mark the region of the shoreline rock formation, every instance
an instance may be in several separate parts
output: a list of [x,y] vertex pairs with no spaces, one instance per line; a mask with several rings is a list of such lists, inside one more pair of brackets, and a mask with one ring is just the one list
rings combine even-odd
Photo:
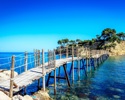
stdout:
[[113,48],[109,49],[109,55],[112,56],[125,55],[125,41],[123,41],[120,43],[115,42],[116,46]]

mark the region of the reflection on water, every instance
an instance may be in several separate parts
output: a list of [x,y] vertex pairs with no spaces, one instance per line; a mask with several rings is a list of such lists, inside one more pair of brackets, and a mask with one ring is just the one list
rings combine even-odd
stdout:
[[[100,66],[94,71],[92,71],[88,73],[88,77],[83,76],[83,74],[81,71],[82,75],[81,79],[80,81],[76,80],[75,79],[74,84],[72,84],[70,88],[68,87],[66,81],[65,81],[58,83],[57,88],[57,94],[55,97],[53,94],[53,87],[50,87],[50,93],[51,97],[57,100],[125,100],[125,56],[118,56],[116,57],[111,57]],[[77,74],[75,74],[75,77],[77,77]],[[70,80],[71,82],[71,77]]]

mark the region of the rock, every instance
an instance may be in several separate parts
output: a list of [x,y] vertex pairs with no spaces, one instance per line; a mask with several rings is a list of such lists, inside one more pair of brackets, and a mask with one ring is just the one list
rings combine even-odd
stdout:
[[51,100],[51,99],[47,91],[44,91],[40,90],[34,94],[34,96],[41,100]]
[[15,95],[13,98],[13,100],[25,100],[23,96],[19,95]]
[[69,98],[65,96],[61,96],[60,100],[69,100]]
[[[10,78],[11,72],[10,70],[4,70],[0,72],[0,81],[2,81],[6,80]],[[16,72],[14,72],[14,77],[18,75],[18,73]]]
[[33,100],[33,98],[28,95],[25,95],[24,98],[26,100]]
[[97,97],[97,99],[95,100],[108,100],[108,98],[102,97]]
[[0,73],[0,81],[6,80],[10,78],[9,77],[3,73]]
[[117,95],[113,95],[114,98],[116,99],[120,99],[121,97]]
[[76,96],[74,95],[70,97],[69,96],[69,100],[78,100],[80,99]]
[[6,94],[1,91],[0,92],[0,100],[11,100]]
[[124,55],[125,55],[125,48],[124,44],[125,46],[125,41],[123,41],[120,43],[115,42],[116,45],[115,48],[111,48],[109,51],[109,55],[111,56]]
[[122,93],[125,92],[123,90],[119,89],[115,89],[115,91]]

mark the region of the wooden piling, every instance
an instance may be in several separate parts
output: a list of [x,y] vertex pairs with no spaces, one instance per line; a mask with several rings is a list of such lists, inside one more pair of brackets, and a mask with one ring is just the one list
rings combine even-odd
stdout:
[[54,93],[56,96],[56,59],[55,50],[53,50],[54,56],[53,54],[54,60],[54,68],[55,66],[54,75]]
[[60,55],[60,60],[62,57],[61,50],[61,46],[59,49]]
[[38,50],[38,66],[40,66],[40,50]]
[[43,80],[43,91],[45,91],[45,74],[44,61],[44,49],[42,49],[42,68]]
[[86,47],[86,67],[88,73],[88,51]]
[[68,58],[68,45],[66,48],[66,58]]
[[[59,76],[60,78],[60,66],[58,69],[58,78]],[[58,83],[59,81],[59,77],[58,79]]]
[[74,47],[72,45],[72,79],[74,82]]
[[36,57],[35,52],[35,48],[34,50],[34,68],[36,65],[36,60],[35,57],[36,59],[35,55]]
[[66,71],[66,64],[63,65],[65,76],[65,77],[67,81],[69,87],[70,87],[70,83],[67,72]]
[[38,79],[38,89],[40,89],[40,79]]
[[91,65],[91,49],[89,49],[89,60],[90,72],[92,70]]
[[79,49],[77,45],[77,54],[78,62],[77,60],[78,66],[78,80],[80,80],[80,64],[79,53]]
[[25,72],[27,71],[27,67],[28,57],[27,52],[25,52],[25,62],[24,60],[25,66],[24,67],[26,68],[24,68]]
[[14,72],[15,60],[15,56],[12,56],[12,62],[11,60],[12,63],[11,68],[11,72],[10,83],[10,87],[9,96],[12,100],[13,96],[13,91],[14,79]]
[[[40,66],[40,50],[38,50],[37,53],[37,58],[38,64],[37,62],[38,65],[36,66]],[[38,79],[38,89],[40,89],[40,79]]]
[[49,60],[50,62],[50,52],[49,54],[50,50],[48,50],[48,67],[50,65]]

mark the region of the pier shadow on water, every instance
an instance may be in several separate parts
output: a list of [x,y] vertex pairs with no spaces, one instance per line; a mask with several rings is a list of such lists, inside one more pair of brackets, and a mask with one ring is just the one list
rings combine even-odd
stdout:
[[[56,97],[53,93],[53,87],[50,87],[50,92],[49,92],[52,98],[56,100],[124,100],[125,98],[125,62],[125,56],[119,56],[115,57],[110,57],[100,66],[94,71],[88,72],[88,76],[87,77],[81,72],[80,80],[79,82],[77,76],[78,78],[77,70],[75,74],[75,79],[74,83],[72,83],[71,87],[68,87],[66,81],[61,81],[61,82],[57,84],[57,93]],[[70,82],[72,82],[72,78],[70,76]]]

